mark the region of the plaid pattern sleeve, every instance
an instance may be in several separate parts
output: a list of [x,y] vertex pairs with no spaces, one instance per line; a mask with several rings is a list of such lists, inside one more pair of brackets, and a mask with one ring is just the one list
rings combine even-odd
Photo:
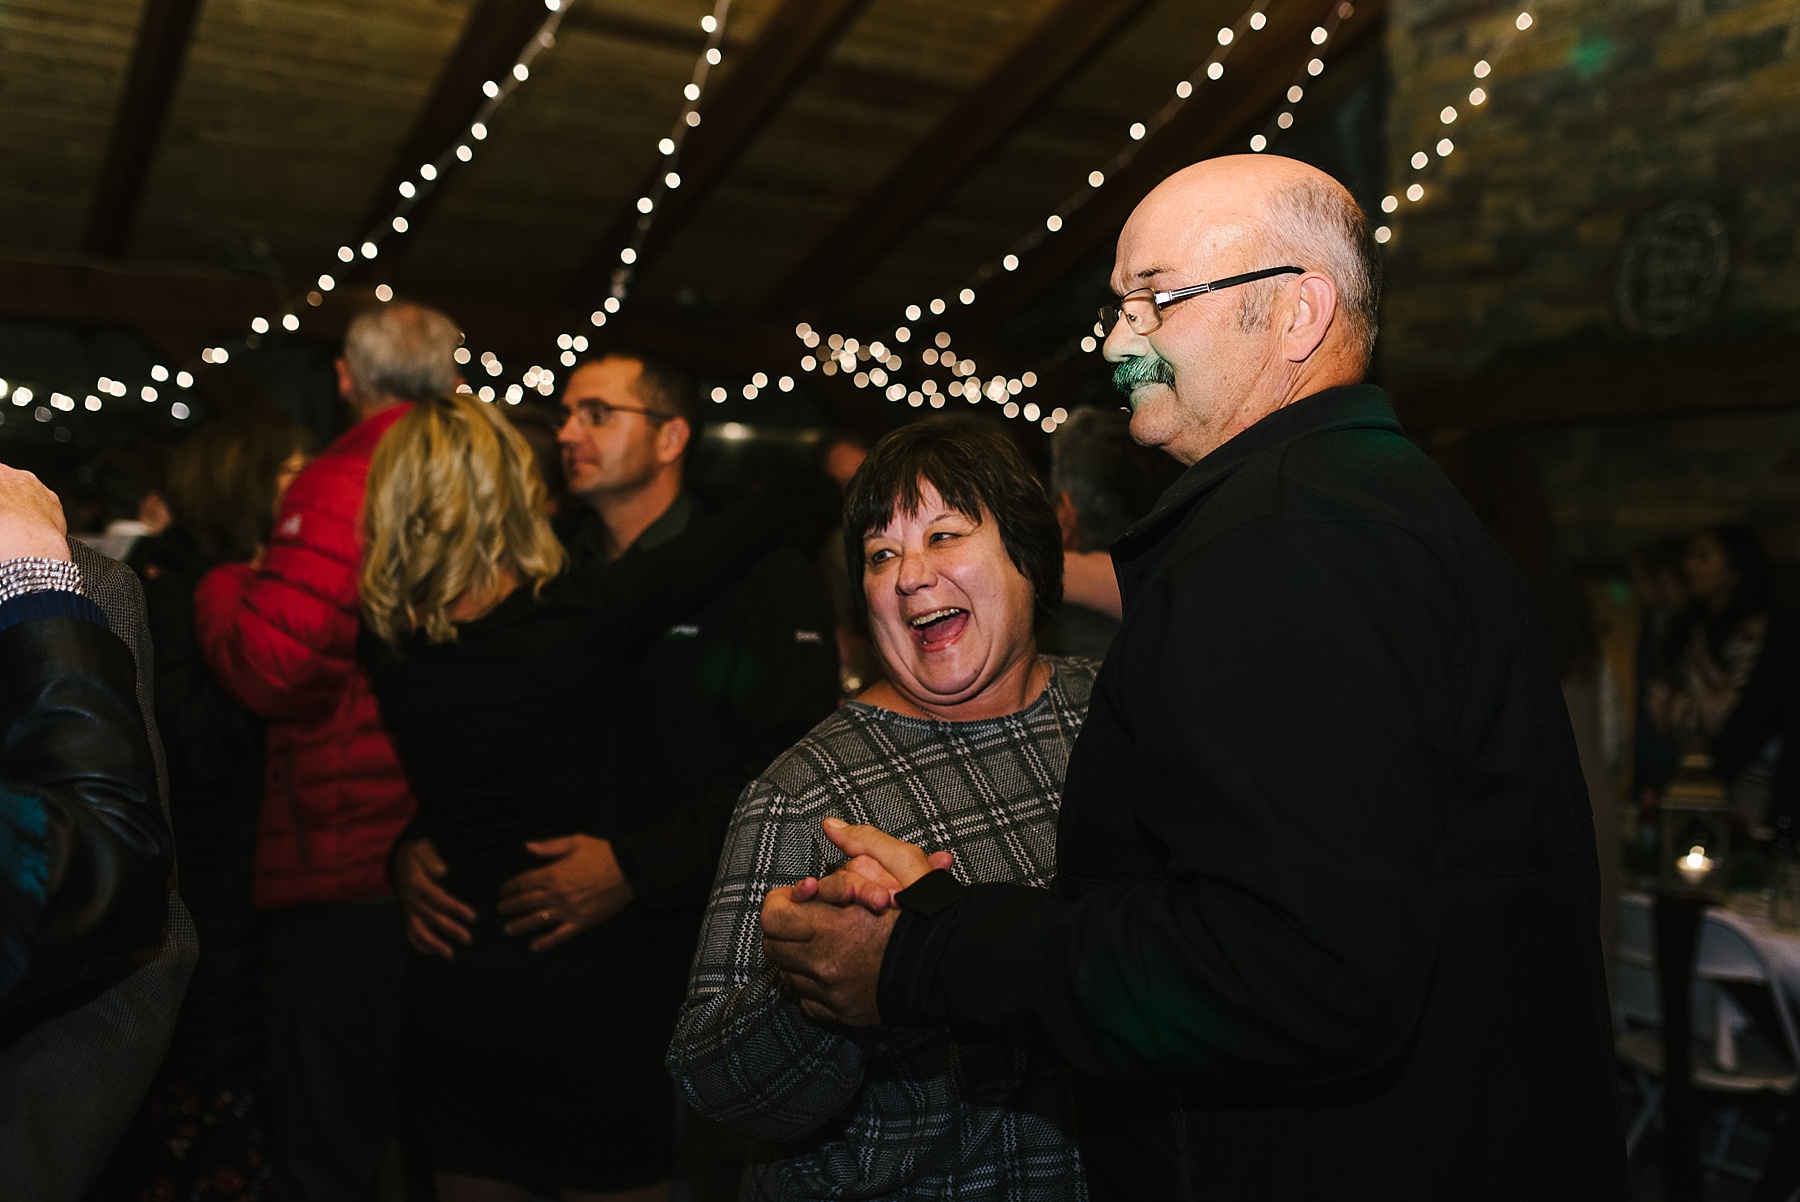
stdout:
[[735,811],[692,972],[688,1003],[683,1009],[667,1062],[689,1104],[704,1115],[764,1139],[792,1140],[804,1137],[853,1099],[861,1083],[862,1053],[838,1028],[808,1018],[780,985],[776,969],[762,955],[759,909],[769,890],[819,871],[818,825],[796,820],[794,800],[764,778],[748,786]]
[[760,907],[768,890],[836,867],[843,857],[819,832],[826,815],[872,824],[928,849],[955,853],[954,875],[967,883],[1008,881],[1046,887],[1054,872],[1056,817],[1067,756],[1085,713],[1095,665],[1054,659],[1051,686],[1025,711],[992,720],[950,723],[913,719],[856,703],[843,707],[779,760],[739,799],[667,1063],[681,1092],[698,1111],[767,1141],[749,1166],[746,1197],[768,1199],[866,1198],[1030,1202],[1086,1198],[1066,1082],[1057,1068],[1005,1044],[957,1039],[941,1028],[888,1028],[854,1033],[806,1017],[761,952]]

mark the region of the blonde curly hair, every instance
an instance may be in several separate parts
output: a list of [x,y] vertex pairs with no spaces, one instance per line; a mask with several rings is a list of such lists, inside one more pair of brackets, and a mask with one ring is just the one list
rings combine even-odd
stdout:
[[371,462],[362,515],[365,544],[359,584],[364,619],[373,632],[391,646],[420,631],[432,645],[456,640],[454,609],[466,597],[488,607],[498,602],[508,569],[537,592],[563,569],[565,554],[546,517],[546,492],[528,444],[494,407],[467,394],[448,394],[419,402],[380,439]]

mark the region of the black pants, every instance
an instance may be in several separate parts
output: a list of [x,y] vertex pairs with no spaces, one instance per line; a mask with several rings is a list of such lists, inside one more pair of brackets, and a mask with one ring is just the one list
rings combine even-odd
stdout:
[[273,1106],[272,1152],[279,1195],[285,1202],[374,1202],[382,1162],[394,1137],[400,1012],[406,948],[399,907],[390,901],[292,907],[271,913],[264,963],[266,1046]]

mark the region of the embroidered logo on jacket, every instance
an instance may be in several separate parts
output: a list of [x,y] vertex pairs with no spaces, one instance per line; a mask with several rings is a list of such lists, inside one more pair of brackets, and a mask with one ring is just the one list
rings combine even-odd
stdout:
[[678,624],[670,627],[665,631],[664,638],[668,640],[690,640],[698,637],[700,633],[700,626],[693,624]]
[[804,629],[795,629],[794,638],[796,644],[807,645],[819,645],[823,643],[823,638],[821,633],[817,631]]

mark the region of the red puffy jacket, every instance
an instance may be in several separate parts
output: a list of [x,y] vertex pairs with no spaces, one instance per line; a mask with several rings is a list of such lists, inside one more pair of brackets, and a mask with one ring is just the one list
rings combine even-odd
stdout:
[[266,786],[255,860],[254,899],[261,908],[367,899],[391,893],[384,865],[396,837],[415,812],[415,801],[380,717],[366,670],[357,659],[359,523],[371,455],[378,440],[410,406],[399,405],[375,414],[338,438],[293,480],[261,568],[225,564],[209,573],[195,593],[195,623],[205,657],[223,686],[268,721]]

